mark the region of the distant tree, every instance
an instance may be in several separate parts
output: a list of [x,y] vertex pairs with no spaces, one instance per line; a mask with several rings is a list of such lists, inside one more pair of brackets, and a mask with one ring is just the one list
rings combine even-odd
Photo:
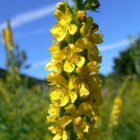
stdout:
[[130,39],[133,40],[131,39],[135,40],[133,42],[127,50],[120,52],[120,54],[119,58],[114,58],[114,64],[113,68],[115,73],[123,75],[127,75],[129,74],[134,75],[138,78],[139,77],[140,79],[140,35],[138,39],[135,39],[131,37],[129,37],[129,41]]

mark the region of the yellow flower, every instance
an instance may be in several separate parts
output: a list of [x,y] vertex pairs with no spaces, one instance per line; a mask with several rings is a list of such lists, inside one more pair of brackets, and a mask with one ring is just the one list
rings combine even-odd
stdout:
[[87,19],[86,23],[84,22],[82,22],[83,25],[80,29],[80,33],[84,36],[88,37],[92,34],[91,33],[92,28],[93,18],[88,16]]
[[85,18],[86,14],[86,12],[84,11],[78,11],[77,16],[78,19],[83,20]]
[[55,52],[53,55],[53,59],[60,60],[58,61],[65,59],[66,59],[65,63],[64,64],[64,71],[69,72],[67,73],[71,73],[74,69],[76,64],[78,67],[82,67],[80,66],[84,65],[85,61],[85,58],[79,54],[82,51],[86,48],[87,42],[85,39],[81,38],[80,38],[74,43],[76,44],[68,44],[70,45],[64,48],[63,49],[63,50]]
[[50,116],[47,116],[47,121],[49,122],[53,122],[55,119],[59,114],[60,107],[58,102],[57,101],[53,101],[53,102],[54,103],[49,105],[49,109],[48,112]]
[[49,62],[47,65],[46,63],[45,69],[48,70],[56,70],[52,72],[55,74],[57,74],[61,73],[63,65],[63,62],[62,61],[58,61],[53,59],[49,60],[52,62]]
[[98,56],[100,53],[96,45],[94,44],[93,44],[85,38],[85,43],[87,47],[86,46],[87,50],[88,61],[93,61],[91,60],[97,61],[92,58],[95,57],[95,58],[98,57]]
[[77,135],[80,139],[84,139],[85,135],[84,132],[88,132],[90,125],[88,122],[83,119],[82,118],[81,116],[89,112],[93,114],[94,114],[94,113],[90,104],[86,102],[84,102],[80,104],[78,108],[78,112],[75,110],[77,110],[74,104],[72,104],[67,107],[65,107],[65,109],[68,113],[72,114],[70,115],[61,117],[59,121],[62,127],[65,128],[65,126],[66,126],[71,122],[73,121],[73,125],[75,126],[75,130]]
[[70,23],[72,19],[72,15],[68,8],[67,9],[66,7],[65,12],[64,14],[61,10],[57,9],[56,10],[54,16],[55,14],[55,16],[58,20],[58,24],[57,24],[51,29],[50,30],[51,33],[55,36],[57,41],[61,41],[65,38],[68,33],[71,33],[69,34],[74,35],[77,29],[77,26],[74,24],[70,24]]
[[49,47],[50,54],[55,53],[55,52],[60,50],[60,45],[59,47],[60,43],[57,43],[53,45],[54,46]]
[[[73,91],[73,87],[74,88],[72,84],[73,76],[71,76],[68,82],[68,86],[66,82],[67,81],[63,81],[63,76],[59,75],[59,82],[57,79],[56,83],[57,85],[61,87],[62,88],[57,89],[54,91],[50,93],[51,100],[60,100],[60,106],[65,106],[69,101],[71,98],[71,103],[74,103],[77,98],[77,95],[75,91]],[[60,80],[61,78],[62,80],[62,81]]]
[[58,140],[62,139],[63,140],[67,140],[67,134],[65,130],[63,129],[58,121],[54,121],[58,124],[57,125],[53,125],[47,128],[54,134],[56,134],[53,138],[53,140]]
[[65,71],[69,73],[71,73],[74,69],[76,64],[78,67],[79,67],[83,66],[85,62],[85,58],[78,53],[82,51],[86,48],[86,46],[85,42],[83,38],[79,38],[75,43],[76,44],[69,44],[70,50],[69,47],[67,51],[66,49],[66,54],[67,60],[65,62],[64,67],[64,71]]
[[[100,67],[101,66],[96,64],[98,63],[96,61],[92,61],[90,62],[84,66],[80,68],[77,68],[76,71],[80,76],[76,77],[74,80],[74,85],[76,89],[76,90],[79,94],[82,98],[82,96],[86,96],[89,95],[89,85],[94,86],[95,86],[95,82],[98,88],[101,88],[101,84],[102,82],[98,76],[95,74],[97,74]],[[90,74],[93,73],[93,75]]]
[[81,23],[84,25],[80,28],[80,33],[84,36],[86,36],[91,43],[94,44],[98,44],[103,42],[103,38],[102,40],[103,36],[102,34],[96,34],[95,31],[92,31],[93,18],[91,17],[87,17],[87,22],[85,23],[86,22]]

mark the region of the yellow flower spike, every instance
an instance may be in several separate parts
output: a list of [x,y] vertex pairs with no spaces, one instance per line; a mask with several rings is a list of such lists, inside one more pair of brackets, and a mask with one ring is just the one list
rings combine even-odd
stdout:
[[112,108],[110,122],[110,126],[113,126],[118,125],[118,119],[120,116],[122,105],[122,101],[121,97],[117,96],[114,101],[114,104]]
[[77,16],[78,19],[83,20],[86,16],[86,12],[84,11],[78,11]]
[[5,30],[2,30],[1,34],[2,36],[2,42],[5,46],[6,42],[6,39]]
[[[98,107],[102,104],[101,89],[102,82],[97,74],[99,70],[100,66],[98,63],[101,63],[102,57],[98,55],[101,54],[100,53],[96,45],[97,44],[102,42],[102,35],[97,33],[99,30],[97,23],[93,23],[93,17],[86,17],[86,11],[80,11],[78,4],[78,1],[75,1],[75,5],[77,2],[77,8],[72,9],[67,2],[63,4],[60,2],[57,6],[57,8],[54,14],[58,21],[50,31],[54,36],[53,41],[54,45],[49,48],[50,52],[52,55],[51,63],[50,61],[46,66],[46,70],[53,70],[53,72],[49,74],[47,79],[52,86],[54,84],[59,88],[49,94],[52,102],[58,102],[60,109],[59,116],[57,124],[59,123],[60,127],[61,133],[57,133],[51,129],[56,134],[53,140],[58,139],[64,139],[62,133],[66,128],[73,128],[70,130],[66,129],[66,130],[71,132],[68,139],[72,140],[73,139],[77,139],[77,137],[82,140],[91,140],[93,135],[97,136],[99,134],[97,130],[91,125],[95,125],[95,116],[99,116],[100,114]],[[50,113],[49,117],[52,116],[54,122],[55,121],[53,113]],[[80,20],[84,20],[82,27]],[[61,3],[64,7],[60,8]],[[77,31],[77,27],[81,28]],[[79,35],[78,31],[81,33]],[[66,132],[65,134],[64,138],[66,136]],[[78,108],[75,107],[78,106]]]
[[74,24],[70,24],[70,23],[72,19],[72,15],[68,8],[67,9],[66,7],[65,12],[64,14],[61,10],[57,9],[56,10],[54,15],[55,15],[58,20],[58,24],[57,24],[51,29],[50,30],[51,33],[55,36],[57,41],[61,41],[65,38],[68,33],[71,33],[69,34],[74,35],[77,30],[77,26]]
[[6,39],[6,43],[8,47],[9,50],[13,50],[13,39],[12,32],[9,26],[8,27],[5,32]]

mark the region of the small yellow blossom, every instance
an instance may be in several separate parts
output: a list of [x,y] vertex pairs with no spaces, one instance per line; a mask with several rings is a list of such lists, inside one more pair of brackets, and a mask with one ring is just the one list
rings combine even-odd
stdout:
[[[97,83],[97,86],[100,87],[101,87],[101,83],[102,83],[100,79],[96,74],[97,74],[98,70],[100,67],[101,66],[96,64],[98,63],[96,61],[92,61],[90,62],[84,66],[80,68],[77,68],[76,71],[78,75],[79,73],[79,76],[74,79],[74,85],[77,91],[81,97],[84,96],[90,95],[89,94],[89,83],[91,86],[94,85],[94,83]],[[92,75],[90,74],[93,73]]]
[[61,73],[63,65],[63,62],[62,61],[58,61],[53,59],[51,59],[51,62],[47,63],[45,67],[46,70],[56,70],[52,73],[57,74]]
[[89,103],[84,102],[80,104],[78,108],[78,112],[76,112],[76,108],[74,104],[72,104],[67,107],[65,107],[65,110],[72,115],[67,116],[64,116],[60,118],[60,123],[63,128],[71,122],[73,121],[73,125],[75,126],[75,130],[77,134],[77,135],[80,139],[84,139],[85,135],[84,137],[84,132],[88,132],[89,128],[90,128],[90,124],[86,121],[82,119],[81,115],[85,114],[89,112],[92,112],[94,114],[93,110],[92,109],[92,108]]
[[60,74],[59,79],[59,81],[57,79],[56,84],[60,86],[60,88],[55,90],[56,91],[51,92],[50,94],[51,100],[60,100],[60,106],[65,106],[69,101],[71,98],[71,103],[74,103],[77,98],[77,93],[74,91],[73,90],[72,79],[73,81],[73,76],[71,76],[68,82],[68,85],[62,81],[60,79],[64,79],[63,78]]
[[56,10],[54,16],[55,14],[55,16],[58,20],[58,24],[57,24],[51,29],[50,30],[51,33],[55,36],[57,41],[61,41],[65,38],[68,33],[71,33],[69,34],[74,35],[77,29],[77,26],[74,24],[70,24],[70,23],[72,19],[72,15],[68,8],[67,9],[66,7],[65,12],[64,14],[61,10],[57,9]]
[[58,102],[56,101],[54,101],[52,105],[51,103],[49,106],[49,108],[48,112],[50,116],[47,116],[47,121],[49,122],[53,122],[55,119],[59,114],[60,107]]
[[63,140],[67,140],[67,134],[65,130],[63,129],[58,121],[54,121],[58,124],[57,125],[53,125],[48,128],[53,134],[55,134],[55,136],[53,138],[53,140],[58,140],[62,139]]

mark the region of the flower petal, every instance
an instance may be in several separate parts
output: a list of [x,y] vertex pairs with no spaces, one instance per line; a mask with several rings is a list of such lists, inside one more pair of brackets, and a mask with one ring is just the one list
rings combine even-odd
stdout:
[[50,96],[52,100],[59,100],[60,99],[61,91],[60,89],[56,89],[55,91],[51,92],[49,96]]
[[84,80],[82,80],[80,84],[79,91],[79,93],[80,97],[89,95],[89,87],[86,81]]
[[74,58],[71,57],[69,58],[65,61],[64,67],[64,71],[65,71],[69,73],[70,73],[74,70],[75,66]]
[[52,140],[60,140],[62,138],[62,134],[61,133],[57,133],[53,138]]
[[61,10],[57,9],[56,10],[54,15],[58,20],[58,21],[62,19],[63,17],[64,19],[64,14]]
[[66,93],[61,93],[61,97],[59,98],[61,98],[60,105],[61,107],[66,105],[69,101],[69,95]]
[[86,39],[82,38],[79,38],[75,43],[75,47],[77,52],[81,52],[82,51],[86,48],[87,44],[87,43]]
[[67,8],[66,7],[65,13],[65,17],[68,22],[70,22],[72,19],[72,15],[69,9]]
[[90,104],[86,102],[82,102],[84,103],[81,103],[78,109],[78,113],[80,116],[87,113],[87,112],[92,111],[92,108]]
[[68,27],[69,32],[72,36],[73,35],[75,34],[77,30],[77,26],[74,24],[70,24]]
[[56,127],[57,126],[53,125],[47,128],[54,134],[58,133],[56,131]]
[[69,93],[71,100],[72,103],[74,103],[77,98],[77,96],[76,92],[72,91],[69,92]]
[[83,56],[77,55],[75,57],[75,62],[78,67],[82,67],[83,66],[85,62],[85,58]]
[[85,136],[84,131],[78,126],[75,127],[77,136],[82,140],[84,140]]
[[59,50],[60,50],[59,44],[56,44],[50,47],[49,48],[50,54],[51,54]]
[[71,104],[67,107],[65,107],[65,110],[72,115],[75,115],[76,113],[76,108],[74,104]]
[[87,78],[88,83],[92,86],[91,87],[93,86],[98,89],[101,89],[102,83],[102,81],[98,75],[89,75]]
[[67,140],[67,134],[65,130],[63,130],[63,136],[62,140]]
[[84,69],[84,71],[88,73],[91,72],[94,74],[97,74],[99,70],[100,66],[101,65],[98,65],[96,61],[92,61],[88,63],[87,63]]
[[69,78],[68,85],[70,89],[74,89],[73,81],[74,81],[75,76],[73,75]]
[[82,118],[80,117],[76,117],[78,118],[75,118],[73,123],[76,125],[78,125],[82,122]]
[[61,117],[59,121],[61,126],[61,127],[65,128],[65,126],[69,124],[71,121],[72,123],[73,117],[71,116],[65,116]]
[[91,17],[87,17],[87,20],[85,24],[84,22],[82,23],[83,25],[80,29],[80,33],[85,36],[87,36],[88,32],[88,30],[90,30],[93,22],[93,18]]
[[58,60],[62,60],[66,58],[66,53],[65,55],[64,51],[58,51],[56,52],[52,55],[53,59]]

